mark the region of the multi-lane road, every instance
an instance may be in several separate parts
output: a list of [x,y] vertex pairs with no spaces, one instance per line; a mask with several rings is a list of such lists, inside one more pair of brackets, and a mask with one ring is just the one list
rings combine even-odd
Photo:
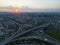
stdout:
[[[14,34],[2,42],[1,45],[4,45],[8,43],[9,42],[19,40],[26,39],[30,39],[34,38],[38,39],[49,42],[50,43],[57,45],[60,45],[60,42],[54,39],[43,32],[42,33],[38,31],[42,31],[43,30],[38,30],[39,28],[43,28],[49,25],[49,23],[47,24],[41,25],[31,29],[27,30],[23,30],[21,31],[20,29]],[[23,36],[25,34],[29,32],[33,32],[31,36],[24,37],[20,37],[18,36]],[[34,34],[34,35],[33,36],[33,34]]]
[[45,27],[50,24],[44,24],[46,25],[41,25],[31,29],[27,30],[23,30],[21,31],[19,30],[14,34],[2,42],[1,41],[2,44],[0,45],[4,45],[9,42],[13,39],[20,36],[24,34],[32,31],[42,27]]

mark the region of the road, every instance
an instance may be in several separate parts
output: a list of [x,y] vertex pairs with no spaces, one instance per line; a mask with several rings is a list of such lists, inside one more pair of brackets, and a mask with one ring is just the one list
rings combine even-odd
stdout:
[[[11,41],[19,40],[26,39],[32,39],[33,38],[38,39],[49,42],[50,43],[52,43],[56,45],[60,45],[60,42],[58,41],[57,41],[44,33],[39,33],[39,30],[36,29],[40,28],[45,27],[49,25],[50,24],[44,24],[46,25],[41,25],[31,29],[27,30],[20,31],[20,29],[14,34],[9,38],[6,40],[5,40],[3,44],[0,45],[5,45],[7,43]],[[32,32],[33,30],[33,34],[37,34],[33,36],[22,37],[19,37],[20,36],[25,34],[29,32]],[[19,38],[17,38],[18,36]],[[35,30],[36,30],[36,31],[35,32]]]
[[9,42],[13,39],[22,35],[26,33],[30,32],[39,28],[48,26],[50,24],[43,24],[45,25],[41,25],[34,28],[28,30],[24,30],[22,31],[18,30],[17,32],[7,39],[2,42],[1,45],[4,45]]
[[[22,40],[27,39],[32,39],[33,38],[38,39],[49,42],[50,43],[57,45],[60,45],[60,42],[56,40],[48,35],[44,33],[40,33],[39,30],[37,30],[33,32],[33,34],[26,37],[20,37],[13,40],[11,41],[20,40],[24,39]],[[34,34],[36,35],[33,35]],[[48,40],[45,40],[46,39]]]

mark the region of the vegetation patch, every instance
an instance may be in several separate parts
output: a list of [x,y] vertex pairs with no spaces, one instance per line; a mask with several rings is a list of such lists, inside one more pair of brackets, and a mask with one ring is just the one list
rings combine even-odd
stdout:
[[60,41],[60,30],[56,29],[52,26],[49,26],[44,29],[45,33],[56,39]]

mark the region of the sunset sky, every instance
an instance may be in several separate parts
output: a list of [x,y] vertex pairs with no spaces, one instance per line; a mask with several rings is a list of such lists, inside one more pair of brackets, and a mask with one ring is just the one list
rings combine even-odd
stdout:
[[60,0],[0,0],[0,7],[16,7],[21,8],[25,6],[26,7],[32,8],[35,9],[45,9],[50,8],[48,9],[53,8],[55,9],[58,8],[56,9],[60,8]]

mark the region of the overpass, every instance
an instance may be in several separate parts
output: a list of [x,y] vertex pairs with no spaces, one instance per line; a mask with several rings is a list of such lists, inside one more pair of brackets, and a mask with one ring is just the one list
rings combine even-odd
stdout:
[[13,39],[22,35],[26,33],[30,32],[39,28],[48,26],[50,24],[48,23],[49,24],[45,24],[43,25],[37,26],[34,28],[27,30],[20,31],[20,29],[14,34],[2,42],[1,41],[1,45],[4,45],[9,42]]
[[[47,35],[39,36],[34,36],[24,37],[16,38],[22,35],[35,30],[39,28],[48,26],[50,24],[44,24],[46,25],[41,25],[34,28],[27,30],[23,30],[21,33],[20,29],[14,34],[2,43],[1,45],[4,45],[8,43],[9,42],[18,40],[27,39],[35,39],[33,38],[38,39],[49,42],[50,43],[57,44],[55,45],[60,45],[60,42],[55,40],[55,39],[52,38]],[[48,40],[45,40],[46,39]]]

